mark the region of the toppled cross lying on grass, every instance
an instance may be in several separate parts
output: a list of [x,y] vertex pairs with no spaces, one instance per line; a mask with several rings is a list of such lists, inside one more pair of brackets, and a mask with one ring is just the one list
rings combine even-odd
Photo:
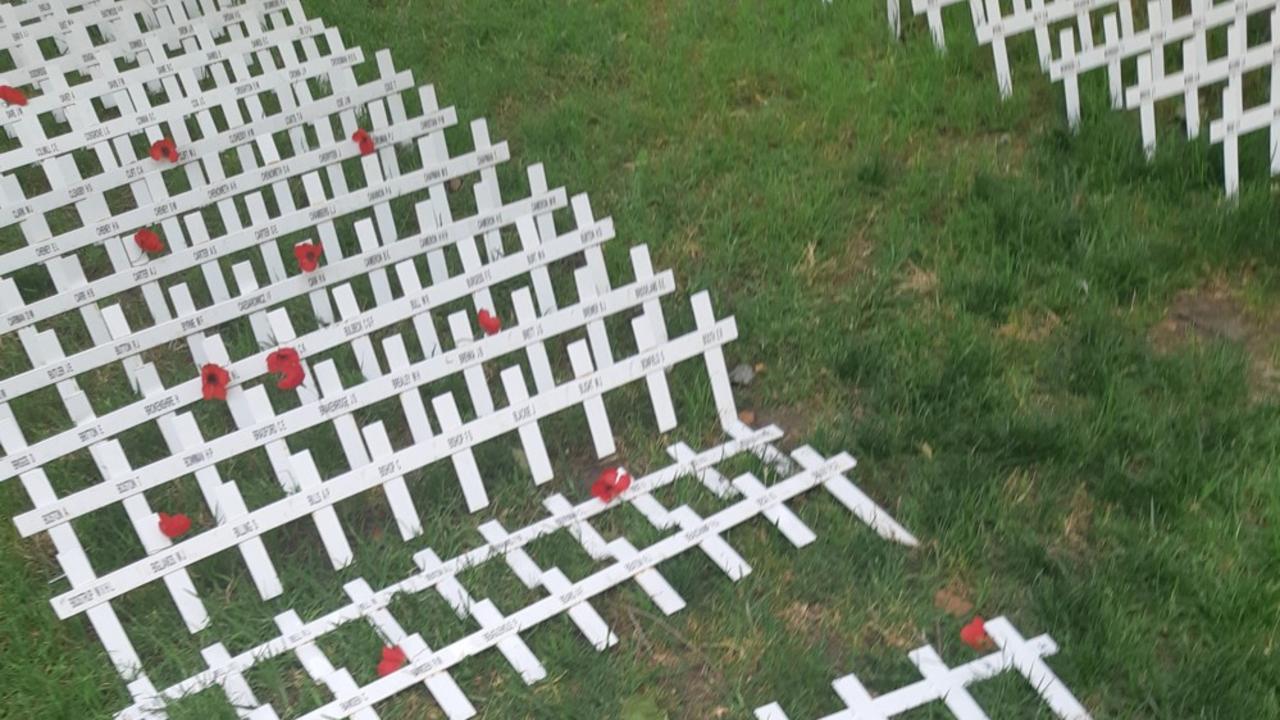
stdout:
[[[984,720],[988,717],[966,687],[1011,670],[1024,676],[1055,716],[1064,720],[1089,720],[1090,715],[1042,659],[1057,652],[1057,646],[1047,634],[1026,641],[1006,618],[1001,617],[985,622],[985,630],[999,648],[997,652],[950,669],[932,646],[926,645],[911,652],[908,657],[924,677],[919,681],[874,698],[856,675],[849,675],[832,682],[833,688],[849,709],[826,716],[823,720],[884,720],[936,702],[943,702],[953,715],[961,720]],[[789,720],[779,703],[775,702],[757,709],[754,714],[758,720]]]

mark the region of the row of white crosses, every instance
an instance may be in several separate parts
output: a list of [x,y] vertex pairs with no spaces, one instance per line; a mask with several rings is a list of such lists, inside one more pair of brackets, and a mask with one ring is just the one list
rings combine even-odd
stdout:
[[[1271,174],[1280,176],[1280,0],[1192,0],[1187,11],[1176,15],[1173,0],[1148,0],[1144,28],[1136,25],[1131,0],[1013,0],[1010,10],[999,0],[911,0],[914,13],[926,15],[936,46],[944,48],[942,13],[945,6],[967,2],[979,44],[991,45],[1001,97],[1012,94],[1012,77],[1007,50],[1007,40],[1029,32],[1034,35],[1040,66],[1053,80],[1063,82],[1068,125],[1075,130],[1081,121],[1079,76],[1094,70],[1106,70],[1112,108],[1139,111],[1143,146],[1149,158],[1155,153],[1157,140],[1156,105],[1162,101],[1180,101],[1188,138],[1197,138],[1205,129],[1201,92],[1222,87],[1220,114],[1207,122],[1210,142],[1223,144],[1225,191],[1233,197],[1239,191],[1239,142],[1242,135],[1268,130]],[[1262,101],[1246,106],[1245,76],[1269,70],[1270,82]],[[1264,15],[1269,26],[1268,38],[1250,46],[1247,30],[1249,16]],[[1225,54],[1210,57],[1207,34],[1225,30],[1227,41]],[[890,24],[896,35],[901,33],[899,0],[888,0]],[[1178,71],[1166,72],[1166,52],[1172,50],[1181,58]],[[1103,37],[1095,37],[1099,20]]]
[[[917,540],[849,481],[845,474],[856,465],[846,453],[827,459],[805,446],[786,456],[772,444],[783,435],[774,425],[757,431],[732,423],[733,440],[699,453],[680,443],[669,450],[676,463],[639,478],[612,503],[593,498],[576,505],[557,493],[543,499],[548,516],[512,533],[493,520],[478,527],[485,542],[447,561],[428,548],[414,555],[420,571],[376,592],[362,579],[344,586],[351,602],[305,623],[291,610],[276,617],[281,634],[232,656],[220,644],[203,652],[211,667],[117,713],[117,720],[157,717],[164,704],[219,685],[243,717],[276,718],[275,710],[260,703],[243,676],[253,666],[292,651],[314,679],[333,693],[334,700],[302,716],[306,718],[378,718],[374,706],[409,688],[423,684],[451,720],[474,716],[475,709],[448,672],[459,662],[495,647],[525,682],[532,684],[546,677],[548,672],[520,636],[549,618],[566,614],[591,646],[602,652],[619,639],[589,602],[594,597],[632,579],[663,613],[672,614],[686,606],[678,591],[660,574],[659,564],[683,552],[697,547],[734,582],[751,573],[751,565],[720,536],[730,528],[761,515],[798,548],[811,543],[816,535],[786,506],[786,502],[820,485],[885,539],[913,546]],[[345,625],[364,620],[383,641],[404,651],[404,665],[362,687],[321,653],[316,641]],[[461,618],[471,617],[481,628],[433,651],[417,633],[407,632],[387,608],[397,596],[437,592]],[[522,585],[546,594],[526,607],[505,613],[489,599],[473,597],[458,580],[457,574],[497,558],[502,558]],[[575,582],[556,567],[540,567],[525,548],[538,539],[560,531],[568,534],[600,568]],[[657,528],[671,533],[646,548],[635,548],[625,537],[606,539],[592,524],[592,519],[627,503]],[[687,505],[668,510],[652,493],[678,482],[696,482],[730,503],[705,519]],[[786,478],[768,486],[750,472],[728,480],[715,467],[744,453],[751,453]]]
[[[942,702],[957,720],[987,720],[988,716],[968,690],[969,686],[1011,671],[1022,675],[1053,714],[1063,720],[1089,720],[1090,714],[1048,666],[1043,658],[1057,653],[1058,646],[1048,634],[1026,640],[1006,618],[1000,617],[984,623],[986,632],[999,650],[955,668],[948,667],[934,647],[925,645],[910,652],[908,656],[923,677],[920,681],[874,697],[856,675],[848,675],[833,682],[832,687],[848,709],[824,716],[823,720],[887,720],[915,709]],[[777,702],[755,709],[756,720],[790,720],[781,705]]]
[[[144,90],[183,94],[178,81],[187,82],[190,76],[176,77],[174,71],[193,67],[192,59],[213,50],[215,38],[233,43],[224,48],[230,50],[261,27],[290,26],[290,17],[302,17],[297,0],[269,0],[216,9],[214,0],[89,0],[72,13],[62,3],[46,2],[0,6],[0,27],[13,68],[0,73],[0,85],[38,88],[41,94],[31,100],[33,113],[50,111],[59,122],[78,123],[89,107],[73,108],[69,117],[64,109],[79,99],[96,95],[105,108],[117,108],[118,96],[130,107],[146,108]],[[12,109],[1,116],[8,136],[16,134],[10,125],[24,115]],[[38,45],[41,40],[51,40],[62,54],[45,59]],[[163,71],[168,55],[182,51],[189,53],[173,70]],[[55,152],[59,146],[39,141],[33,147]],[[87,82],[68,83],[67,73],[89,78]],[[20,14],[44,9],[45,15],[38,19]],[[106,41],[96,44],[89,31],[94,28]],[[225,78],[226,70],[216,66],[212,70],[219,79]],[[261,50],[269,48],[272,39],[259,40]],[[137,32],[138,22],[149,28],[143,35]],[[203,79],[207,70],[198,68],[196,77]],[[121,70],[116,60],[134,66]]]
[[[107,215],[101,192],[128,183],[138,202],[148,202],[148,192],[164,193],[158,172],[129,149],[127,136],[134,131],[155,132],[157,123],[168,122],[181,133],[180,114],[147,109],[147,94],[141,86],[116,85],[111,78],[116,58],[133,62],[164,59],[166,45],[177,45],[192,53],[215,53],[214,36],[206,24],[165,25],[162,19],[176,20],[175,4],[155,2],[156,12],[142,16],[151,32],[137,36],[134,11],[142,9],[138,3],[98,4],[104,14],[90,13],[92,2],[71,18],[92,24],[115,41],[94,50],[98,62],[82,66],[86,58],[55,58],[36,63],[18,53],[24,61],[4,79],[26,73],[18,83],[42,90],[26,107],[8,109],[2,127],[20,141],[17,149],[0,156],[1,167],[8,171],[38,156],[51,189],[37,198],[26,198],[13,175],[5,175],[0,188],[5,222],[18,221],[24,236],[30,240],[49,237],[43,212],[70,204],[89,223]],[[101,308],[89,302],[95,295],[81,289],[87,282],[78,258],[43,255],[45,267],[58,290],[73,298],[95,344],[110,344],[112,338],[129,332],[118,305]],[[76,428],[61,435],[76,439],[79,448],[87,447],[105,478],[122,471],[128,464],[117,443],[90,443],[109,434],[95,423],[93,408],[71,371],[57,373],[57,390]],[[26,440],[7,403],[0,404],[0,446],[37,507],[57,499],[35,455],[24,455]],[[13,34],[36,39],[53,38],[60,47],[76,48],[75,38],[88,37],[84,27],[59,14],[63,8],[55,2],[18,6],[48,11],[54,18],[22,17],[7,11],[5,16],[22,24]],[[131,679],[140,663],[113,611],[105,606],[90,612],[90,619],[120,672]],[[95,579],[82,545],[68,523],[49,529],[61,566],[73,585]],[[49,367],[62,360],[64,352],[55,333],[12,322],[5,333],[15,330],[34,367]],[[146,550],[154,552],[166,546],[143,495],[127,498],[125,508]],[[106,129],[95,136],[44,138],[32,117],[42,111],[51,112],[77,129]],[[252,18],[251,29],[270,22],[283,23],[281,1],[246,7],[225,21]],[[142,391],[154,391],[159,384],[154,368],[129,355],[123,363],[131,382]],[[168,443],[175,451],[195,430],[190,418],[167,415],[160,424]],[[94,151],[105,172],[83,182],[70,151],[83,149]],[[129,123],[94,123],[84,118],[93,99],[120,110]],[[0,309],[11,315],[25,305],[11,278],[0,279]],[[108,246],[116,278],[129,275],[141,259],[129,257],[118,244]],[[192,595],[191,580],[182,573],[165,579],[176,600]],[[66,74],[77,69],[104,81],[78,84],[74,92],[67,92]],[[192,627],[205,623],[203,611],[183,601],[184,616]],[[153,314],[169,314],[153,285],[146,301]],[[129,684],[135,696],[150,691],[144,675]],[[232,81],[220,67],[212,66],[212,76],[225,84]],[[263,554],[261,547],[250,547],[246,555]],[[112,19],[110,26],[100,22],[105,16]],[[240,119],[238,111],[225,117]],[[193,64],[181,65],[188,74]]]
[[[357,86],[350,71],[360,52],[345,52],[329,32],[332,54],[323,57],[304,40],[307,56],[252,81],[255,90],[272,89],[284,110],[268,117],[239,90],[220,104],[194,91],[187,103],[153,109],[97,137],[48,139],[16,131],[29,155],[4,155],[5,166],[39,156],[53,190],[29,199],[10,174],[6,208],[32,244],[2,256],[5,275],[43,260],[59,293],[27,302],[11,278],[0,278],[5,334],[17,333],[33,370],[0,380],[0,432],[5,478],[19,477],[36,507],[17,521],[28,533],[49,531],[72,588],[59,606],[88,614],[136,697],[151,692],[136,653],[106,601],[155,578],[164,581],[190,631],[204,628],[209,618],[185,567],[226,546],[240,550],[263,597],[279,595],[281,582],[258,536],[292,518],[277,503],[250,514],[234,483],[222,481],[216,463],[258,447],[265,448],[281,486],[315,520],[335,568],[351,562],[351,549],[331,505],[365,487],[382,486],[406,538],[421,528],[401,474],[436,457],[451,457],[472,510],[487,504],[470,446],[512,430],[520,436],[538,482],[551,478],[551,468],[536,422],[573,404],[584,404],[601,455],[614,450],[601,394],[639,378],[649,384],[661,430],[676,424],[663,369],[734,338],[733,321],[715,322],[705,297],[698,298],[699,332],[668,342],[658,300],[675,288],[669,274],[653,275],[644,247],[633,251],[636,282],[611,289],[598,246],[613,235],[610,221],[595,221],[584,196],[573,200],[578,231],[559,233],[549,213],[567,204],[563,190],[549,191],[540,168],[530,169],[531,198],[503,205],[492,166],[506,158],[505,146],[491,147],[482,121],[472,126],[476,152],[450,159],[441,130],[455,121],[452,110],[439,111],[430,87],[418,89],[424,115],[409,120],[399,93],[412,87],[411,77],[391,73],[389,56],[379,55],[380,80]],[[168,389],[139,352],[185,340],[196,367],[210,361],[226,365],[235,384],[265,374],[265,350],[230,363],[215,326],[244,319],[263,346],[287,343],[304,358],[350,343],[366,382],[344,389],[332,361],[309,368],[313,380],[297,389],[303,406],[276,417],[263,387],[231,387],[226,400],[239,430],[207,441],[185,408],[202,397],[198,378]],[[165,222],[172,253],[152,260],[112,233],[68,233],[48,241],[43,212],[70,204],[88,222],[134,223],[108,214],[101,192],[122,185],[135,195],[140,216]],[[203,534],[176,546],[162,534],[143,492],[191,472],[230,539]],[[115,503],[121,501],[149,557],[97,578],[69,522]],[[508,331],[477,342],[466,312],[448,316],[448,343],[442,344],[431,310],[465,298],[492,309],[490,286],[528,276],[536,293],[520,288],[509,296],[516,314]],[[194,190],[169,199],[152,158],[132,158],[127,135],[166,122],[183,146],[180,162]],[[75,427],[27,443],[8,402],[55,385]],[[324,482],[307,451],[290,456],[284,437],[322,422],[333,422],[352,471]],[[98,418],[76,376],[119,361],[140,398]],[[365,108],[381,151],[363,161],[365,187],[349,193],[338,161],[358,155],[355,146],[332,135],[331,116],[354,128],[354,107]],[[55,497],[42,465],[87,448],[102,476],[101,482],[63,498]],[[317,234],[331,262],[316,274],[288,274],[273,237],[303,229]],[[351,412],[399,395],[416,444],[396,455],[380,423],[357,428]],[[131,468],[115,435],[154,420],[173,455],[142,468]],[[451,394],[434,397],[435,436],[417,387],[461,370],[480,418],[464,424]],[[519,350],[528,356],[536,386],[532,397],[518,368],[501,373],[509,407],[496,411],[481,363]],[[644,311],[633,325],[639,353],[629,361],[614,361],[602,318],[634,307]],[[559,309],[545,268],[554,261],[582,255],[588,260],[578,274],[578,304]],[[574,342],[568,349],[577,382],[557,386],[544,342],[586,326],[590,342]],[[89,329],[93,346],[65,355],[56,333],[35,325],[75,310]],[[477,215],[454,221],[443,188],[444,182],[479,172]],[[399,239],[387,201],[426,188],[431,198],[416,205],[421,233]],[[408,319],[415,326],[422,361],[412,364],[400,335],[382,341],[389,368],[383,369],[368,335]],[[361,252],[344,259],[330,218],[369,209],[374,217],[355,224]],[[184,282],[162,290],[155,281],[198,267],[215,302],[197,309]],[[211,108],[220,106],[233,127],[195,142],[177,134],[188,119],[206,120]],[[282,300],[308,295],[321,328],[297,338]],[[117,272],[88,281],[75,250],[105,243]],[[218,257],[256,247],[269,274],[262,287],[249,261],[231,267],[236,293],[228,288]],[[193,60],[167,62],[158,73],[194,72],[201,60],[234,58],[230,42],[193,49]],[[132,329],[117,297],[140,289],[154,325]],[[246,172],[228,180],[202,160],[237,144]],[[106,172],[81,179],[69,151],[97,148]],[[424,169],[401,174],[394,145],[417,141]],[[230,232],[211,240],[197,211],[210,206],[220,212]],[[289,159],[276,155],[270,133],[289,129],[298,147]],[[349,281],[366,276],[371,281],[374,302],[362,310]],[[340,93],[315,101],[303,81],[321,76]],[[505,257],[499,231],[516,228],[523,251]],[[286,180],[301,177],[309,206],[294,208]],[[465,274],[450,277],[444,248],[459,252]],[[232,201],[244,197],[253,226],[241,228]],[[95,98],[84,92],[61,106],[68,117]],[[42,107],[39,95],[15,113],[14,127],[31,128],[22,112]],[[125,108],[146,94],[130,85],[116,99]],[[412,258],[427,253],[430,279],[421,278]],[[269,218],[262,194],[269,192],[282,213]],[[245,55],[270,46],[256,40],[235,47]],[[317,149],[307,147],[304,125],[321,138]],[[394,298],[387,270],[394,270],[403,293]],[[251,111],[247,119],[234,111],[242,98]],[[483,234],[487,266],[474,242]],[[72,602],[91,587],[92,602]],[[371,471],[396,473],[371,482]],[[327,197],[321,172],[334,192]]]

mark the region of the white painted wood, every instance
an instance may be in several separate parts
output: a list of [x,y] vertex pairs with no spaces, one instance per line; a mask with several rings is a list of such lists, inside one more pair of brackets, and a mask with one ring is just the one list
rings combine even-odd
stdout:
[[[698,526],[659,541],[640,552],[620,537],[609,545],[616,556],[628,557],[574,584],[567,603],[561,596],[546,598],[505,617],[501,625],[491,625],[440,649],[436,653],[355,692],[346,693],[303,717],[309,720],[348,717],[418,682],[418,667],[424,672],[436,672],[491,647],[498,646],[517,637],[518,633],[566,610],[566,605],[587,599],[630,579],[638,578],[663,561],[692,547],[711,529],[726,530],[757,515],[762,508],[758,503],[744,499],[714,514]],[[820,483],[832,474],[851,467],[851,458],[845,456],[816,471],[804,471],[776,485],[777,501],[783,502]]]
[[[388,478],[422,467],[444,457],[452,457],[470,504],[484,491],[469,448],[515,429],[519,413],[500,414],[491,418],[481,418],[461,424],[450,394],[432,400],[438,417],[442,420],[443,434],[432,439],[430,445],[412,446],[372,463],[317,483],[307,452],[291,457],[295,479],[305,487],[311,482],[311,488],[260,507],[240,521],[253,524],[252,531],[233,537],[226,525],[206,531],[179,544],[159,562],[130,564],[110,573],[91,588],[68,591],[53,600],[55,610],[62,617],[70,616],[221,550],[251,534],[256,535],[308,514],[313,514],[359,492],[378,486]],[[637,380],[643,375],[634,365],[616,365],[608,372],[596,372],[530,399],[535,415],[541,417],[599,397],[604,392]],[[674,364],[704,353],[707,347],[736,339],[736,326],[731,319],[718,322],[710,332],[691,333],[672,340],[661,349],[665,357]],[[331,551],[337,549],[338,536],[332,533],[323,535]],[[36,527],[50,516],[24,515]],[[333,555],[335,566],[340,565],[342,554]]]
[[[889,514],[842,474],[838,474],[824,481],[825,488],[849,510],[883,537],[913,547],[918,545],[918,540]],[[803,446],[793,451],[792,456],[803,468],[813,469],[819,467],[825,460],[809,446]]]
[[[188,97],[179,96],[164,105],[125,113],[119,117],[90,124],[86,116],[81,129],[53,137],[47,136],[36,120],[36,113],[27,113],[25,107],[5,114],[14,119],[4,131],[19,139],[19,146],[0,155],[0,167],[13,168],[66,154],[104,140],[115,144],[140,129],[146,129],[150,140],[159,140],[161,122],[173,127],[181,123],[184,117],[201,112],[206,107],[218,106],[231,107],[238,101],[247,101],[263,92],[283,90],[290,82],[323,76],[334,66],[349,66],[359,63],[363,58],[359,52],[346,52],[333,58],[312,58],[287,72],[254,77],[238,84],[215,88],[205,93]],[[93,116],[86,99],[73,107],[87,116]],[[12,254],[0,256],[0,268],[9,269]],[[138,93],[131,96],[132,101],[146,103],[146,94]],[[333,34],[331,42],[340,46],[337,35]],[[232,117],[240,115],[237,109]]]
[[1066,109],[1069,128],[1073,131],[1078,131],[1081,120],[1080,96],[1078,80],[1075,71],[1074,59],[1076,54],[1075,43],[1075,35],[1072,29],[1066,28],[1060,34],[1060,44],[1063,60],[1063,79]]
[[[337,346],[346,339],[359,337],[400,320],[407,314],[450,301],[465,294],[468,281],[459,277],[434,288],[429,292],[403,297],[390,305],[379,307],[350,318],[343,325],[324,328],[294,341],[294,346],[302,356]],[[137,403],[112,413],[111,433],[174,405],[193,402],[200,397],[200,383],[197,377],[177,388],[173,398],[160,403]],[[246,380],[265,372],[265,360],[270,351],[265,350],[227,367],[234,380]],[[571,255],[583,239],[580,233],[572,233],[540,253],[540,262],[549,262]],[[510,258],[500,266],[490,270],[487,277],[496,282],[512,277],[520,272],[519,258]],[[58,442],[49,442],[39,462],[57,457],[59,452],[71,447],[67,441],[79,433],[69,432],[56,437]],[[10,461],[7,475],[4,468],[0,465],[0,478],[5,478],[38,458],[29,458],[24,465],[17,467]],[[241,303],[257,302],[260,297],[279,297],[279,293],[273,294],[255,293],[251,299]],[[198,327],[209,324],[198,316],[191,324]],[[604,233],[592,237],[591,242],[607,237]],[[0,280],[0,288],[10,281]]]
[[[221,684],[230,705],[234,707],[238,717],[247,720],[265,720],[278,717],[271,706],[260,703],[243,675],[237,672],[232,672],[223,677]],[[231,655],[221,643],[216,643],[200,650],[202,655],[210,667],[217,667],[230,663]]]
[[715,525],[707,522],[688,506],[682,506],[670,511],[670,517],[687,533],[698,533],[692,539],[696,539],[700,548],[731,580],[738,581],[751,572],[751,566],[726,542],[717,534]]
[[[708,490],[722,498],[727,498],[740,495],[769,505],[768,489],[760,480],[750,473],[744,473],[730,481],[712,467],[699,472],[698,478]],[[771,507],[762,514],[777,527],[796,547],[802,547],[814,541],[817,537],[793,512],[784,505],[778,504]],[[668,453],[677,461],[687,461],[695,456],[694,451],[683,443],[678,443],[668,448]]]
[[[1054,81],[1063,81],[1068,128],[1078,130],[1082,116],[1079,84],[1081,75],[1105,68],[1111,105],[1138,111],[1144,151],[1150,159],[1156,151],[1158,105],[1172,101],[1180,103],[1187,138],[1197,138],[1208,123],[1211,143],[1223,143],[1224,187],[1229,197],[1239,193],[1239,143],[1241,136],[1266,129],[1270,133],[1273,176],[1280,173],[1280,97],[1269,91],[1261,104],[1245,108],[1241,89],[1243,76],[1276,66],[1280,5],[1276,0],[1191,0],[1189,9],[1175,13],[1171,0],[1147,0],[1146,27],[1136,28],[1130,0],[1030,0],[1014,0],[1011,13],[1003,11],[1001,0],[985,0],[984,18],[973,12],[974,29],[979,43],[991,45],[1000,93],[1005,98],[1012,92],[1012,72],[1006,44],[1010,38],[1033,31],[1039,63]],[[940,9],[956,0],[918,0],[912,5],[917,14],[927,14],[936,44],[942,48]],[[1251,47],[1245,33],[1247,17],[1265,14],[1274,31]],[[1205,118],[1200,92],[1225,85],[1219,117]],[[1210,56],[1209,34],[1225,33],[1228,43],[1225,54]],[[1182,59],[1176,72],[1166,70],[1165,55],[1170,51]],[[1050,44],[1050,30],[1059,33],[1057,56]],[[1124,78],[1127,61],[1136,68],[1136,78]],[[1104,32],[1099,43],[1093,35],[1099,19]]]
[[[1048,667],[1043,658],[1057,652],[1057,646],[1049,636],[1042,635],[1029,641],[1023,639],[1006,618],[1001,617],[985,622],[986,630],[1001,650],[954,668],[948,667],[934,648],[926,645],[910,652],[909,657],[924,679],[875,697],[854,674],[833,681],[833,688],[848,709],[824,716],[823,720],[885,720],[936,703],[943,703],[952,715],[960,720],[986,720],[988,716],[968,690],[970,686],[1010,671],[1022,674],[1056,717],[1066,720],[1089,720],[1090,714]],[[756,718],[787,718],[780,704],[772,703],[755,710]]]
[[[294,649],[294,653],[308,674],[317,682],[324,685],[335,695],[345,695],[355,692],[357,687],[350,675],[345,669],[335,667],[317,644],[313,642],[303,642]],[[288,634],[297,633],[303,630],[304,624],[296,612],[289,610],[275,617],[275,621],[282,633]],[[379,716],[369,707],[362,707],[347,715],[358,720],[378,720]]]
[[[528,422],[517,425],[517,430],[532,478],[536,484],[542,484],[553,478],[553,470],[545,444],[536,420],[530,413]],[[517,367],[511,367],[501,371],[501,380],[510,408],[520,408],[526,404],[530,398],[521,369]]]
[[[409,635],[379,600],[367,582],[363,578],[344,584],[344,589],[353,602],[358,603],[364,610],[370,623],[385,639],[388,644],[399,646],[409,659],[433,652],[419,634]],[[431,676],[424,681],[426,688],[451,720],[462,720],[475,716],[476,710],[449,673],[444,672]]]
[[[145,673],[138,655],[113,609],[108,603],[88,611],[88,618],[109,659],[122,677],[130,678],[129,691],[135,702],[142,703],[156,693]],[[95,575],[78,537],[69,524],[52,529],[49,534],[56,550],[55,558],[68,580],[74,584],[84,584],[93,582]],[[20,452],[25,445],[25,440],[8,404],[0,404],[0,447],[8,454]],[[28,495],[35,501],[54,498],[54,491],[43,469],[36,468],[22,474],[21,480]]]
[[1010,658],[1010,662],[1015,670],[1023,675],[1050,708],[1061,718],[1073,718],[1084,720],[1090,716],[1087,711],[1044,661],[1044,657],[1056,653],[1058,648],[1050,637],[1046,641],[1039,638],[1026,641],[1007,618],[999,617],[985,623],[985,629],[1001,649],[1002,653]]
[[[342,389],[331,363],[322,363],[314,369],[322,383],[332,388],[328,399],[319,399],[278,416],[261,418],[256,422],[248,422],[239,430],[192,449],[199,457],[188,454],[156,462],[138,472],[135,485],[123,489],[106,485],[94,486],[67,496],[56,508],[43,508],[19,515],[14,521],[22,532],[34,531],[53,522],[63,522],[94,509],[103,507],[119,498],[162,484],[170,478],[233,456],[254,445],[254,439],[272,438],[303,429],[322,421],[394,396],[398,390],[445,377],[451,368],[460,365],[462,351],[456,350],[413,365],[392,376],[380,377],[349,389]],[[554,335],[574,327],[579,312],[577,308],[568,308],[539,321],[544,335]],[[634,299],[633,285],[612,293],[605,306],[623,308]],[[514,333],[486,339],[487,347],[512,347],[518,336]],[[670,276],[663,276],[658,279],[666,288],[671,286]],[[521,427],[531,418],[513,418],[512,422]],[[229,399],[240,391],[233,387]],[[218,360],[226,356],[219,352]]]
[[[753,714],[759,720],[789,720],[789,718],[778,703],[774,702],[756,709]],[[877,720],[873,718],[868,720]]]
[[[567,595],[571,590],[571,581],[556,567],[543,571],[522,548],[508,550],[504,557],[508,565],[526,587],[533,588],[541,586],[551,595],[561,595],[566,602],[572,598]],[[599,652],[615,644],[618,639],[610,630],[604,620],[588,602],[569,606],[566,612],[585,637]],[[488,543],[500,547],[511,537],[498,521],[488,521],[477,528]]]

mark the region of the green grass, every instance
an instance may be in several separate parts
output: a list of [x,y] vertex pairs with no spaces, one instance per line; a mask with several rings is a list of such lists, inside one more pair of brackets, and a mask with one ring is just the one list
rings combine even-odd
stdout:
[[[729,359],[766,365],[739,402],[826,453],[848,448],[860,459],[856,481],[923,540],[914,552],[881,541],[820,492],[792,504],[820,538],[801,552],[759,520],[727,535],[755,570],[736,585],[694,552],[661,568],[690,606],[667,619],[632,585],[595,603],[622,641],[597,655],[565,618],[525,634],[550,677],[528,688],[495,652],[463,663],[454,673],[484,717],[736,718],[775,698],[797,719],[838,709],[829,681],[855,670],[873,691],[886,691],[916,678],[905,651],[929,642],[953,665],[973,656],[956,637],[962,622],[935,606],[934,592],[950,586],[985,616],[1008,615],[1027,636],[1049,631],[1062,648],[1050,664],[1099,718],[1263,718],[1280,716],[1280,532],[1280,414],[1272,378],[1277,356],[1277,208],[1268,186],[1265,134],[1245,140],[1241,199],[1222,200],[1220,149],[1181,140],[1170,122],[1154,163],[1143,160],[1136,117],[1110,112],[1101,76],[1084,79],[1084,130],[1066,133],[1059,91],[1040,75],[1029,40],[1013,43],[1015,97],[1000,103],[988,52],[974,47],[965,9],[948,16],[949,54],[937,56],[919,22],[900,45],[889,36],[881,3],[783,0],[535,3],[309,0],[308,12],[342,28],[347,44],[384,48],[460,114],[450,148],[467,148],[466,122],[486,116],[493,138],[511,143],[503,197],[518,197],[525,163],[545,162],[551,184],[590,193],[597,216],[612,215],[620,233],[606,253],[616,278],[628,275],[626,246],[647,242],[659,268],[674,268],[683,293],[710,288],[720,313],[737,315],[742,334]],[[338,507],[358,546],[356,567],[334,574],[307,522],[267,537],[285,579],[285,597],[260,603],[238,556],[197,565],[192,574],[215,620],[212,630],[190,637],[158,584],[115,603],[158,686],[202,668],[198,648],[220,638],[235,652],[273,630],[272,615],[292,606],[307,619],[340,601],[340,581],[364,575],[376,588],[412,570],[411,553],[428,545],[446,557],[476,541],[448,468],[440,464],[409,478],[428,527],[425,537],[402,544],[380,498]],[[0,718],[99,717],[126,704],[122,687],[83,618],[59,623],[43,600],[63,590],[47,541],[21,541],[6,523],[0,539]],[[487,444],[478,459],[493,491],[493,512],[511,530],[539,514],[509,440]],[[1204,331],[1189,340],[1159,331],[1182,297],[1224,294],[1250,333],[1239,343]],[[255,667],[249,679],[280,712],[303,712],[328,700],[289,657]],[[659,448],[640,392],[609,400],[625,462],[652,468]],[[396,615],[435,646],[472,629],[433,595],[397,601]],[[708,401],[691,366],[672,377],[683,425],[666,440],[708,441]],[[374,678],[378,640],[365,626],[352,626],[320,643],[362,683]],[[1047,717],[1023,683],[1007,678],[974,688],[994,718]],[[94,562],[106,568],[140,552],[117,511],[90,520]],[[468,587],[508,611],[535,596],[495,563],[467,573]],[[550,488],[581,500],[590,447],[578,440],[551,450],[559,473]],[[255,505],[278,494],[264,457],[249,454],[223,467]],[[548,539],[530,548],[535,560],[579,578],[596,566],[575,546]],[[49,393],[14,405],[33,435],[60,422]],[[213,690],[173,708],[174,718],[233,717]],[[384,718],[433,716],[426,693],[416,689],[379,708]],[[327,429],[302,439],[328,474],[344,467]],[[547,438],[585,438],[580,413],[543,424]],[[92,465],[68,461],[52,479],[61,492],[84,483]],[[407,435],[400,412],[387,404],[360,420],[385,419],[395,443]],[[191,478],[150,497],[159,506],[198,496]],[[19,483],[0,487],[0,515],[27,509]],[[642,539],[641,520],[620,513],[600,528]],[[707,511],[718,504],[685,486],[663,496]],[[125,442],[137,458],[157,456],[155,432]],[[23,359],[11,336],[0,340],[5,376]],[[205,411],[201,423],[230,423],[223,412]],[[667,310],[688,327],[682,299]],[[242,331],[237,355],[254,342]]]

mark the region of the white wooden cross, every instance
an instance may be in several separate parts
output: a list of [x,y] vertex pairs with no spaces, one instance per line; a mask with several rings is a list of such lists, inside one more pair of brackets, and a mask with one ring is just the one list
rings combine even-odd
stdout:
[[[1044,657],[1055,654],[1059,648],[1047,634],[1028,640],[1024,639],[1006,618],[1000,617],[985,623],[985,630],[1000,650],[955,668],[949,668],[931,645],[925,645],[909,653],[909,658],[923,676],[922,680],[875,697],[854,674],[832,682],[834,690],[848,709],[825,716],[824,720],[885,720],[937,702],[943,702],[952,715],[960,720],[985,720],[989,717],[966,688],[1011,670],[1023,676],[1056,717],[1066,720],[1088,720],[1091,716],[1045,662]],[[779,703],[775,702],[754,710],[757,720],[789,720]]]
[[[1225,179],[1225,188],[1228,195],[1236,195],[1239,189],[1239,136],[1262,130],[1269,130],[1270,173],[1274,176],[1280,175],[1280,34],[1280,8],[1273,8],[1269,15],[1270,34],[1268,42],[1252,47],[1247,47],[1247,17],[1237,16],[1228,31],[1228,51],[1225,75],[1227,82],[1222,94],[1222,117],[1211,122],[1209,128],[1210,142],[1223,144]],[[1263,67],[1269,68],[1270,79],[1266,102],[1246,109],[1243,98],[1243,74]],[[1223,76],[1223,64],[1219,61],[1210,77],[1220,80]]]

